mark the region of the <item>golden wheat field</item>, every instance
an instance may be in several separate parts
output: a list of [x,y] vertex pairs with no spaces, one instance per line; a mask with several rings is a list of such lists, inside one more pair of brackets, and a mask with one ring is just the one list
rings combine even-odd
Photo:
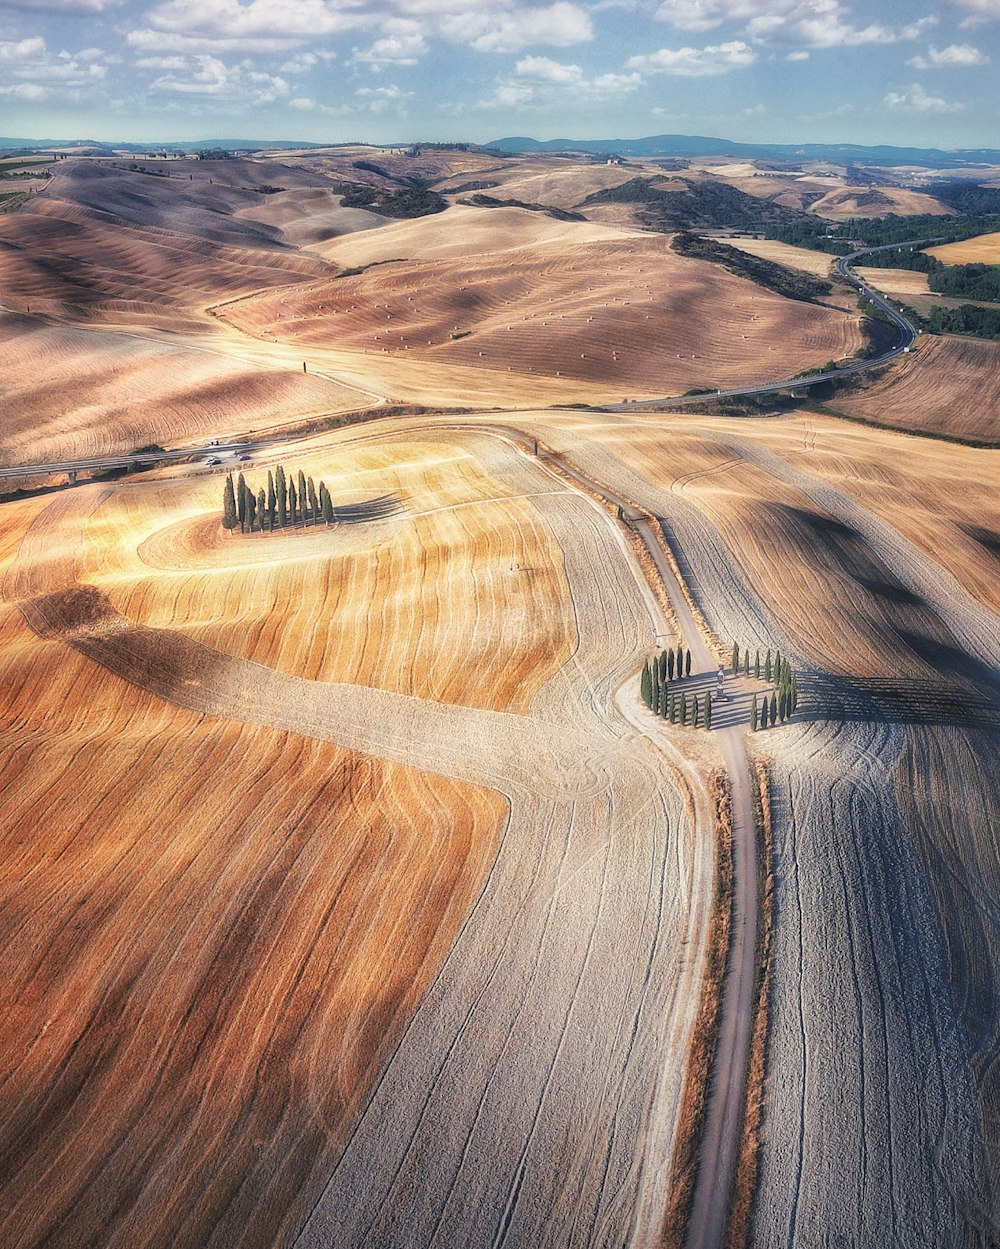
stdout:
[[991,264],[1000,264],[1000,233],[976,235],[972,238],[927,249],[928,254],[932,255],[945,264],[970,264],[974,263]]
[[[998,451],[955,440],[997,441],[997,344],[935,337],[821,409],[725,418],[692,404],[658,412],[619,401],[775,380],[854,353],[862,341],[856,312],[785,299],[637,229],[635,204],[596,205],[585,222],[461,202],[472,190],[563,210],[637,175],[674,188],[713,178],[762,198],[836,216],[925,211],[926,195],[713,157],[680,170],[469,150],[390,151],[359,145],[233,161],[173,162],[163,177],[116,159],[65,159],[26,207],[0,217],[1,462],[16,465],[119,452],[154,442],[195,452],[167,467],[73,485],[36,472],[0,500],[0,706],[3,977],[0,1111],[0,1242],[22,1249],[464,1249],[481,1246],[674,1249],[681,1241],[704,1101],[710,1117],[724,1079],[737,1090],[727,1134],[741,1146],[741,1066],[706,1080],[707,1010],[731,995],[717,940],[751,971],[736,1019],[755,1017],[757,842],[748,781],[752,764],[767,780],[770,963],[753,1158],[746,1249],[782,1244],[988,1249],[1000,1239],[998,995],[1000,649]],[[712,732],[656,717],[640,700],[640,670],[660,648],[684,643],[696,658],[687,690],[704,696],[733,643],[792,663],[802,702],[784,723],[749,732],[750,671],[718,703]],[[243,532],[221,525],[227,476],[265,492],[276,470],[330,489],[336,521]],[[343,204],[342,179],[382,188],[413,175],[446,194],[444,212],[400,221]],[[734,240],[752,253],[824,274],[830,258],[779,244]],[[726,871],[743,872],[727,918]]]

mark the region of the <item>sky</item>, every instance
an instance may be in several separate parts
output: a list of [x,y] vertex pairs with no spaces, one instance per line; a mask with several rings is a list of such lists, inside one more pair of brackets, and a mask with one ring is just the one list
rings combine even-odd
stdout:
[[149,142],[217,138],[338,142],[487,141],[514,134],[541,138],[628,138],[668,133],[710,135],[751,142],[853,142],[945,147],[1000,146],[1000,0],[627,0],[119,0],[0,0],[0,136]]

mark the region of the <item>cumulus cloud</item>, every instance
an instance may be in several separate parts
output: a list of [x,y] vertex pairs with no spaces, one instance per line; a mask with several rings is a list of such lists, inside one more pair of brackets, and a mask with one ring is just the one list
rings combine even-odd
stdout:
[[592,21],[585,10],[567,0],[559,1],[544,8],[515,8],[508,11],[472,8],[443,16],[439,24],[440,33],[451,41],[465,43],[480,52],[516,53],[533,46],[569,47],[594,38]]
[[363,103],[370,112],[379,114],[392,110],[405,117],[405,102],[412,97],[414,93],[404,91],[395,84],[373,88],[360,88],[354,92],[355,97]]
[[272,103],[288,96],[291,90],[283,78],[259,71],[248,61],[229,66],[219,58],[206,54],[196,54],[182,57],[143,58],[149,68],[161,68],[164,72],[149,84],[149,91],[157,94],[218,99],[228,104],[251,107]]
[[514,74],[498,83],[492,95],[476,104],[478,108],[540,108],[569,99],[582,105],[606,101],[632,92],[642,85],[642,76],[636,72],[625,74],[609,73],[588,78],[580,65],[562,63],[543,56],[527,56],[516,62]]
[[949,102],[943,98],[930,96],[919,83],[915,83],[904,91],[899,93],[891,92],[884,97],[884,104],[892,110],[926,115],[955,113],[963,110],[965,106],[957,102]]
[[818,48],[894,42],[916,38],[937,23],[937,17],[929,16],[902,27],[887,26],[878,22],[860,25],[855,22],[852,10],[838,0],[663,0],[655,16],[681,29],[701,31],[713,28],[727,21],[744,22],[746,32],[754,41],[795,43]]
[[37,36],[20,40],[0,40],[0,70],[7,81],[3,84],[2,95],[23,100],[46,99],[57,93],[53,90],[58,87],[63,95],[70,91],[72,98],[79,98],[81,93],[99,86],[106,77],[108,63],[112,60],[101,49],[88,48],[74,54],[65,50],[55,53],[49,49],[43,37]]
[[632,56],[626,63],[626,68],[645,73],[661,73],[685,77],[702,77],[723,75],[735,69],[745,68],[757,61],[757,53],[743,41],[732,41],[727,43],[700,48],[686,47],[675,49],[661,49],[653,54]]
[[798,62],[805,61],[810,59],[810,53],[805,50],[797,50],[787,54],[785,59],[790,62]]
[[966,10],[969,14],[961,24],[964,28],[993,21],[1000,21],[1000,0],[951,0],[951,4],[959,9]]
[[940,50],[932,46],[928,50],[927,56],[918,55],[908,60],[907,65],[920,70],[943,68],[965,68],[982,66],[989,63],[990,58],[979,49],[969,44],[954,44]]
[[414,65],[427,53],[428,46],[418,22],[406,19],[397,19],[386,23],[384,28],[386,32],[384,37],[377,40],[367,49],[354,48],[350,63],[367,64],[376,70],[388,65]]
[[336,54],[329,50],[303,51],[290,58],[279,67],[279,72],[298,75],[310,72],[318,65],[336,59]]

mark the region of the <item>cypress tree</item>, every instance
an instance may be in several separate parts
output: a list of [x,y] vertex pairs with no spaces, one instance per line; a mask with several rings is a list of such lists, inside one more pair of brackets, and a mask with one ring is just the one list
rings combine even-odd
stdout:
[[761,667],[759,650],[757,650],[755,657],[754,674],[755,678],[760,679],[761,671]]
[[265,527],[266,505],[266,499],[264,489],[260,487],[257,497],[257,510],[258,528],[262,533]]
[[758,727],[758,706],[757,695],[754,693],[752,700],[750,714],[750,722],[752,731],[756,732]]
[[661,718],[667,718],[669,711],[669,683],[663,682],[660,687],[660,692],[658,709],[658,713]]
[[332,499],[328,490],[324,483],[321,482],[320,489],[320,505],[324,522],[328,525],[333,521],[334,515]]
[[287,487],[286,478],[283,466],[279,465],[276,470],[276,490],[277,522],[280,527],[285,527],[287,523]]
[[276,498],[273,474],[271,470],[268,470],[267,481],[267,504],[266,506],[269,529],[273,530],[275,524],[276,502]]
[[247,514],[247,487],[243,473],[241,471],[238,476],[236,488],[236,493],[237,515],[241,531],[241,533],[245,533],[245,525]]
[[766,729],[768,726],[768,719],[769,705],[767,697],[765,696],[762,701],[760,719],[761,728]]
[[697,695],[695,695],[693,700],[692,717],[692,723],[694,728],[698,728],[700,724],[700,717],[699,700]]
[[651,676],[648,661],[644,665],[640,680],[640,694],[644,704],[649,708],[651,695]]
[[667,659],[665,650],[661,650],[658,660],[658,666],[659,676],[662,684],[667,681]]
[[740,649],[738,643],[734,642],[732,650],[731,666],[734,674],[738,672],[740,660]]
[[797,708],[797,701],[798,697],[797,686],[797,680],[793,673],[790,687],[791,697],[791,710],[793,714]]
[[299,469],[297,475],[297,496],[300,518],[304,522],[306,518],[307,495],[306,480],[303,470]]
[[307,480],[307,492],[312,523],[314,523],[318,520],[319,509],[318,498],[313,479],[310,476]]
[[667,662],[668,676],[670,680],[673,680],[675,668],[675,657],[673,649],[672,647],[666,652],[667,656]]
[[780,722],[784,722],[786,718],[786,694],[784,688],[782,688],[779,693],[778,700],[778,717]]
[[223,496],[223,511],[222,524],[227,531],[231,531],[238,524],[238,517],[233,482],[231,474],[227,474]]
[[680,709],[680,720],[681,724],[686,726],[687,722],[687,713],[688,709],[686,692],[681,696]]
[[298,500],[296,487],[294,481],[288,481],[288,507],[289,523],[294,527],[297,522]]
[[769,683],[772,678],[772,662],[770,649],[768,648],[766,656],[765,667],[765,678]]
[[684,648],[679,642],[676,648],[676,672],[679,680],[683,675],[683,662]]
[[256,497],[251,489],[247,486],[246,491],[246,509],[247,531],[253,533],[256,516]]
[[777,702],[776,697],[772,693],[770,701],[770,721],[773,726],[776,722]]
[[704,712],[705,720],[705,726],[706,730],[711,730],[712,726],[712,698],[711,691],[707,691],[705,697],[705,708]]
[[686,676],[690,675],[691,667],[691,651],[687,650],[685,654],[685,674]]
[[744,675],[749,675],[750,668],[749,661],[749,650],[747,649],[744,656]]

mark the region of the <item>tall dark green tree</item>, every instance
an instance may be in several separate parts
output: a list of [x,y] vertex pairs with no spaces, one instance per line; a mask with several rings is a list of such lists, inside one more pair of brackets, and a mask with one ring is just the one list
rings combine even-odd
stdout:
[[297,525],[298,515],[298,499],[296,487],[294,481],[288,481],[288,506],[289,524],[293,526]]
[[712,715],[713,707],[711,690],[708,690],[705,696],[705,708],[704,712],[705,718],[705,726],[706,730],[711,730],[712,726]]
[[766,655],[765,666],[764,670],[765,678],[769,683],[772,678],[772,661],[770,648],[768,648]]
[[686,676],[690,675],[691,667],[691,651],[687,649],[685,656],[685,674]]
[[760,651],[758,649],[755,656],[754,673],[755,679],[760,679],[761,673]]
[[241,471],[237,477],[236,494],[237,515],[241,531],[241,533],[245,533],[246,529],[247,507],[247,498],[248,490],[244,476]]
[[683,666],[684,648],[682,644],[678,643],[676,650],[676,672],[679,680],[683,674]]
[[772,693],[770,701],[770,721],[772,725],[776,723],[777,713],[777,703],[776,696]]
[[283,466],[279,465],[276,470],[276,496],[277,522],[280,527],[284,527],[288,524],[287,509],[287,485],[285,473]]
[[256,517],[256,497],[252,490],[247,486],[245,489],[246,503],[245,501],[246,513],[246,523],[247,531],[252,533],[254,529]]
[[694,728],[698,728],[700,725],[700,714],[699,699],[696,693],[693,699],[692,716],[692,723]]
[[765,730],[768,726],[769,710],[769,703],[766,694],[762,700],[760,718],[761,727]]
[[259,488],[257,496],[257,514],[258,526],[262,533],[264,531],[267,513],[266,508],[266,498],[264,488]]
[[332,500],[329,491],[324,482],[321,481],[319,491],[320,507],[323,520],[328,526],[333,520],[334,514]]
[[797,708],[798,696],[797,679],[793,673],[791,681],[791,704],[793,715]]
[[667,671],[668,667],[666,651],[662,649],[657,661],[659,676],[661,683],[665,683],[668,679]]
[[642,700],[647,707],[651,706],[652,690],[652,680],[649,662],[648,661],[644,664],[640,680],[640,692]]
[[731,667],[734,674],[738,673],[740,661],[740,647],[735,641],[732,648]]
[[297,475],[297,482],[296,480],[298,506],[301,519],[304,523],[306,518],[305,514],[307,505],[307,492],[305,476],[303,470],[299,469]]
[[673,680],[675,669],[675,656],[673,648],[670,648],[667,652],[667,662],[668,676],[670,680]]
[[230,532],[239,523],[233,481],[231,474],[227,474],[223,496],[223,514],[222,523],[224,528]]
[[758,727],[758,719],[759,719],[757,695],[753,694],[750,712],[750,723],[752,731],[756,732]]
[[273,529],[275,524],[276,512],[276,499],[274,479],[272,471],[268,469],[267,482],[267,521],[269,529]]
[[319,517],[319,507],[317,491],[312,477],[308,477],[306,482],[308,501],[309,499],[310,516],[313,523],[316,523]]

